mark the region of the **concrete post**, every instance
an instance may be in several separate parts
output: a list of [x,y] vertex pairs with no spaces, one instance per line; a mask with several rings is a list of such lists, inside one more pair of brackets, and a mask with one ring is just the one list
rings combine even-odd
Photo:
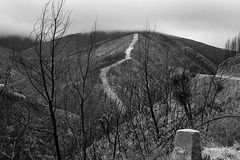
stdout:
[[174,141],[174,149],[172,157],[173,157],[173,160],[202,160],[201,149],[200,132],[195,130],[189,129],[182,129],[177,131]]

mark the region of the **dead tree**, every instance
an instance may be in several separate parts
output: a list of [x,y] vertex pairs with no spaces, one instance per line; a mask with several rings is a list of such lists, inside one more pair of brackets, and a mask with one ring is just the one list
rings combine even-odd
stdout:
[[[87,48],[83,49],[77,47],[77,52],[73,55],[69,56],[66,61],[69,61],[67,68],[67,76],[66,83],[67,85],[65,89],[70,95],[66,95],[66,99],[72,99],[72,104],[73,102],[77,112],[81,118],[80,127],[78,131],[81,133],[75,133],[76,135],[80,135],[80,139],[77,139],[78,147],[81,148],[81,153],[79,158],[86,160],[87,158],[87,148],[90,142],[89,137],[91,134],[89,130],[92,126],[92,121],[86,118],[88,116],[86,113],[96,100],[94,100],[95,95],[93,95],[94,85],[96,78],[93,77],[96,69],[96,63],[94,58],[94,54],[96,50],[96,39],[97,35],[96,28],[96,22],[90,34],[89,33],[89,38],[87,42]],[[94,117],[93,113],[90,115]]]
[[50,0],[43,8],[42,15],[35,24],[34,29],[32,33],[36,38],[36,44],[35,46],[28,55],[22,54],[17,56],[18,66],[19,70],[27,77],[32,86],[42,99],[47,105],[49,110],[52,126],[52,136],[54,137],[57,159],[61,160],[61,153],[58,133],[57,122],[55,114],[57,103],[57,97],[59,90],[60,83],[62,78],[62,70],[64,58],[63,49],[67,42],[62,40],[63,36],[65,36],[67,30],[70,24],[70,12],[64,10],[64,6],[65,0]]

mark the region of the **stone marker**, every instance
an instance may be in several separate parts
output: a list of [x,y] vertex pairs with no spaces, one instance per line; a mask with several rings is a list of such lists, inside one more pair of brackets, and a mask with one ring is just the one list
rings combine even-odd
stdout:
[[174,150],[172,156],[173,160],[202,160],[201,151],[201,145],[200,136],[200,132],[195,130],[189,129],[182,129],[177,131],[174,141]]

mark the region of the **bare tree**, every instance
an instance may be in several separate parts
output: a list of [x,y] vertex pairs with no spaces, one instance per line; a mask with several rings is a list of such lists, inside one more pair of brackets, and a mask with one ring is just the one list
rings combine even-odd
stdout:
[[240,33],[239,31],[237,38],[237,52],[240,52]]
[[[65,89],[71,94],[66,95],[67,99],[72,99],[72,102],[76,108],[76,112],[80,115],[81,119],[80,126],[78,126],[80,134],[80,139],[77,139],[78,146],[81,150],[79,158],[86,160],[87,158],[87,148],[89,144],[93,139],[95,137],[90,137],[91,133],[91,128],[94,122],[90,119],[94,118],[94,110],[91,114],[92,117],[88,118],[90,115],[86,114],[86,111],[91,109],[97,100],[93,98],[98,96],[93,94],[96,79],[94,76],[96,68],[95,54],[94,54],[97,48],[96,45],[96,40],[97,34],[96,27],[96,23],[95,23],[91,33],[89,34],[89,38],[87,42],[87,48],[83,50],[77,46],[77,52],[73,55],[68,57],[67,61],[71,62],[67,67],[67,76],[66,83],[67,85]],[[79,136],[79,133],[75,133],[78,134]]]
[[236,35],[233,39],[232,37],[231,46],[231,50],[234,52],[238,51],[237,50],[237,37]]
[[[124,73],[119,77],[123,77],[119,81],[121,84],[122,99],[127,106],[127,108],[131,108],[129,123],[124,124],[133,134],[134,140],[131,142],[136,144],[141,157],[147,157],[151,152],[152,148],[157,146],[162,149],[162,153],[171,149],[171,143],[174,137],[175,131],[180,128],[189,127],[194,128],[197,124],[201,123],[199,120],[202,115],[204,120],[209,118],[211,108],[216,115],[215,111],[219,108],[214,108],[215,104],[215,100],[219,92],[214,92],[217,88],[217,82],[211,81],[212,85],[209,85],[211,92],[207,92],[205,97],[201,97],[197,94],[193,95],[194,90],[199,91],[200,86],[199,85],[193,88],[193,76],[190,71],[192,66],[200,64],[195,63],[197,57],[193,55],[194,52],[191,53],[192,57],[185,57],[184,61],[174,58],[174,56],[181,54],[185,55],[184,50],[180,50],[175,54],[176,50],[170,46],[175,43],[163,35],[157,37],[156,33],[149,33],[140,34],[139,42],[135,50],[131,56],[137,59],[133,59],[134,67],[130,65],[125,67],[134,68],[132,72],[126,69],[120,72]],[[206,104],[200,103],[199,106],[196,105],[195,98],[200,99],[202,103],[204,98],[206,98]],[[124,131],[120,129],[118,134],[125,138]],[[130,139],[126,140],[122,140],[119,142],[130,141]],[[200,112],[201,108],[205,108],[203,112]],[[160,43],[161,47],[157,48]]]
[[231,47],[231,41],[232,40],[228,39],[225,44],[225,53],[226,51],[225,55],[225,59],[229,58],[230,57]]
[[229,58],[233,56],[238,52],[240,51],[240,33],[237,34],[239,35],[237,35],[231,39],[230,38],[226,41],[225,46],[225,50],[226,54],[225,55],[225,59]]
[[20,55],[18,58],[18,62],[20,71],[25,75],[26,75],[32,86],[42,98],[44,102],[48,105],[49,110],[52,124],[52,134],[54,138],[56,151],[57,159],[61,160],[61,153],[58,133],[57,122],[55,114],[57,103],[57,97],[59,90],[62,78],[62,70],[64,58],[62,51],[67,42],[60,39],[65,35],[70,23],[70,12],[64,10],[64,6],[65,0],[50,0],[43,8],[42,15],[36,23],[34,29],[32,33],[36,38],[36,45],[32,51],[29,55]]
[[144,75],[143,86],[146,92],[147,99],[148,103],[148,107],[149,107],[152,119],[154,123],[156,133],[158,141],[160,138],[160,136],[158,124],[155,114],[154,109],[154,104],[156,100],[156,96],[152,94],[156,94],[154,90],[156,86],[152,86],[155,84],[151,83],[151,79],[152,81],[149,69],[149,65],[151,60],[150,56],[151,44],[152,36],[153,34],[149,32],[146,33],[146,35],[143,49],[144,51],[144,53],[143,58],[144,56],[143,65]]

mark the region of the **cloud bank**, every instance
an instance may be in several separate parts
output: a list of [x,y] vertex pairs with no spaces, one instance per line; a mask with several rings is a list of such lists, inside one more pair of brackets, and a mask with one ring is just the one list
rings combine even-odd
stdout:
[[[67,0],[65,6],[66,10],[73,10],[72,13],[71,18],[73,22],[69,29],[69,34],[90,31],[97,18],[97,26],[99,30],[141,30],[145,28],[148,22],[152,28],[156,27],[156,31],[192,39],[220,47],[224,47],[225,41],[236,34],[240,31],[240,8],[240,1],[234,0],[154,0]],[[18,34],[27,35],[32,31],[34,24],[41,14],[42,7],[46,1],[44,0],[0,0],[0,35]]]

